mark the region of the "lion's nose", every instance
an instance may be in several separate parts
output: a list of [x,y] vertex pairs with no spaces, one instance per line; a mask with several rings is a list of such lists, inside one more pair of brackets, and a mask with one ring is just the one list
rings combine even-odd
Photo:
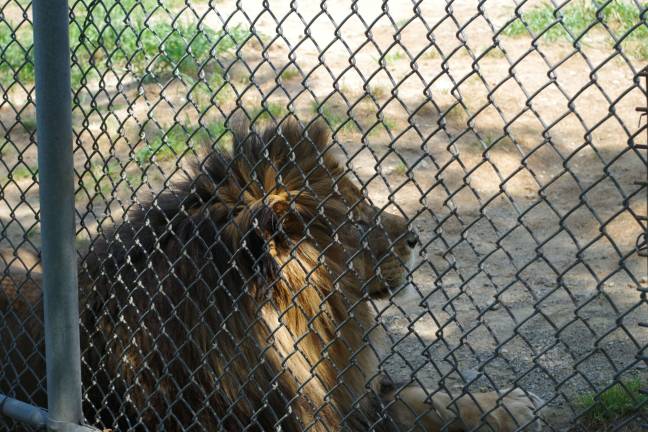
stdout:
[[406,241],[407,243],[410,248],[415,248],[418,242],[418,236],[415,232],[411,231],[407,233]]

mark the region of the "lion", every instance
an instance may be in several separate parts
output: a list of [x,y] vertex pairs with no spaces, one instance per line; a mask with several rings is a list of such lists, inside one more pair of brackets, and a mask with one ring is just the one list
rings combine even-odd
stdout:
[[419,240],[405,218],[388,213],[371,204],[332,152],[327,127],[316,122],[304,129],[293,119],[257,132],[245,124],[234,125],[232,150],[214,150],[192,165],[188,176],[132,210],[122,222],[94,241],[81,268],[82,367],[85,398],[84,409],[88,423],[116,430],[213,430],[354,431],[377,430],[473,430],[482,426],[498,431],[510,431],[533,424],[539,398],[520,389],[470,394],[455,398],[445,392],[389,382],[381,372],[385,332],[372,311],[370,300],[404,292]]

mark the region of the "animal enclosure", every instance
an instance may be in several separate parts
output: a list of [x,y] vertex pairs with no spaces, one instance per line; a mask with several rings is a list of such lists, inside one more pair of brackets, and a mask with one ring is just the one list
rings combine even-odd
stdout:
[[[233,152],[233,124],[246,118],[254,131],[295,118],[305,128],[319,119],[332,135],[327,152],[341,160],[346,173],[380,212],[401,215],[418,237],[420,256],[405,278],[411,293],[367,300],[389,341],[378,368],[394,382],[447,391],[455,398],[468,393],[518,387],[543,399],[535,409],[533,425],[548,430],[638,430],[648,423],[648,352],[648,247],[647,120],[641,113],[648,105],[648,3],[634,0],[506,1],[329,1],[317,2],[205,0],[82,0],[69,3],[69,19],[77,252],[81,280],[87,272],[87,258],[95,246],[116,225],[191,174],[190,164],[205,157],[206,149]],[[0,394],[38,406],[46,407],[43,340],[40,251],[41,247],[31,1],[7,0],[0,8],[0,228]],[[0,431],[18,430],[15,420],[0,416]],[[101,370],[91,370],[90,382],[105,379]],[[96,330],[81,325],[82,342]],[[81,303],[81,318],[95,312]],[[92,343],[80,349],[91,354]]]

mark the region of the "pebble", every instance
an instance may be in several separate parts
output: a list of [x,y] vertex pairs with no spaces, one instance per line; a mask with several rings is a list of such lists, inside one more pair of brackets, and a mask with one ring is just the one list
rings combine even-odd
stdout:
[[480,374],[479,372],[473,369],[469,369],[462,372],[463,379],[467,382],[469,382],[474,380],[478,378]]

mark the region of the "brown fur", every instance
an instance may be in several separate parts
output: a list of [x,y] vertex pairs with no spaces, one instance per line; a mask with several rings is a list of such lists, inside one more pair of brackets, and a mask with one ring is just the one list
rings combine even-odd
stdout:
[[[40,306],[41,296],[40,287],[36,282],[40,280],[40,267],[38,263],[38,257],[30,253],[24,248],[17,251],[0,250],[0,393],[22,400],[32,401],[42,406],[46,405],[45,388],[45,365],[43,356],[36,347],[42,345],[43,333],[42,311]],[[0,426],[4,419],[0,416]]]
[[[367,430],[419,425],[430,431],[451,423],[456,430],[478,425],[481,413],[470,396],[453,405],[446,394],[437,393],[431,399],[425,389],[405,388],[381,391],[379,374],[381,333],[366,299],[385,295],[404,286],[413,235],[403,218],[390,215],[369,204],[331,153],[326,128],[316,125],[304,132],[291,121],[259,134],[250,133],[246,125],[235,130],[233,153],[215,152],[194,166],[192,176],[144,204],[121,224],[92,245],[82,275],[83,366],[89,422],[121,430],[258,430]],[[516,395],[514,414],[526,422],[533,406],[523,395]],[[499,398],[489,394],[476,396],[492,409]],[[495,419],[507,414],[501,407],[488,417]],[[454,420],[451,404],[464,420]]]

